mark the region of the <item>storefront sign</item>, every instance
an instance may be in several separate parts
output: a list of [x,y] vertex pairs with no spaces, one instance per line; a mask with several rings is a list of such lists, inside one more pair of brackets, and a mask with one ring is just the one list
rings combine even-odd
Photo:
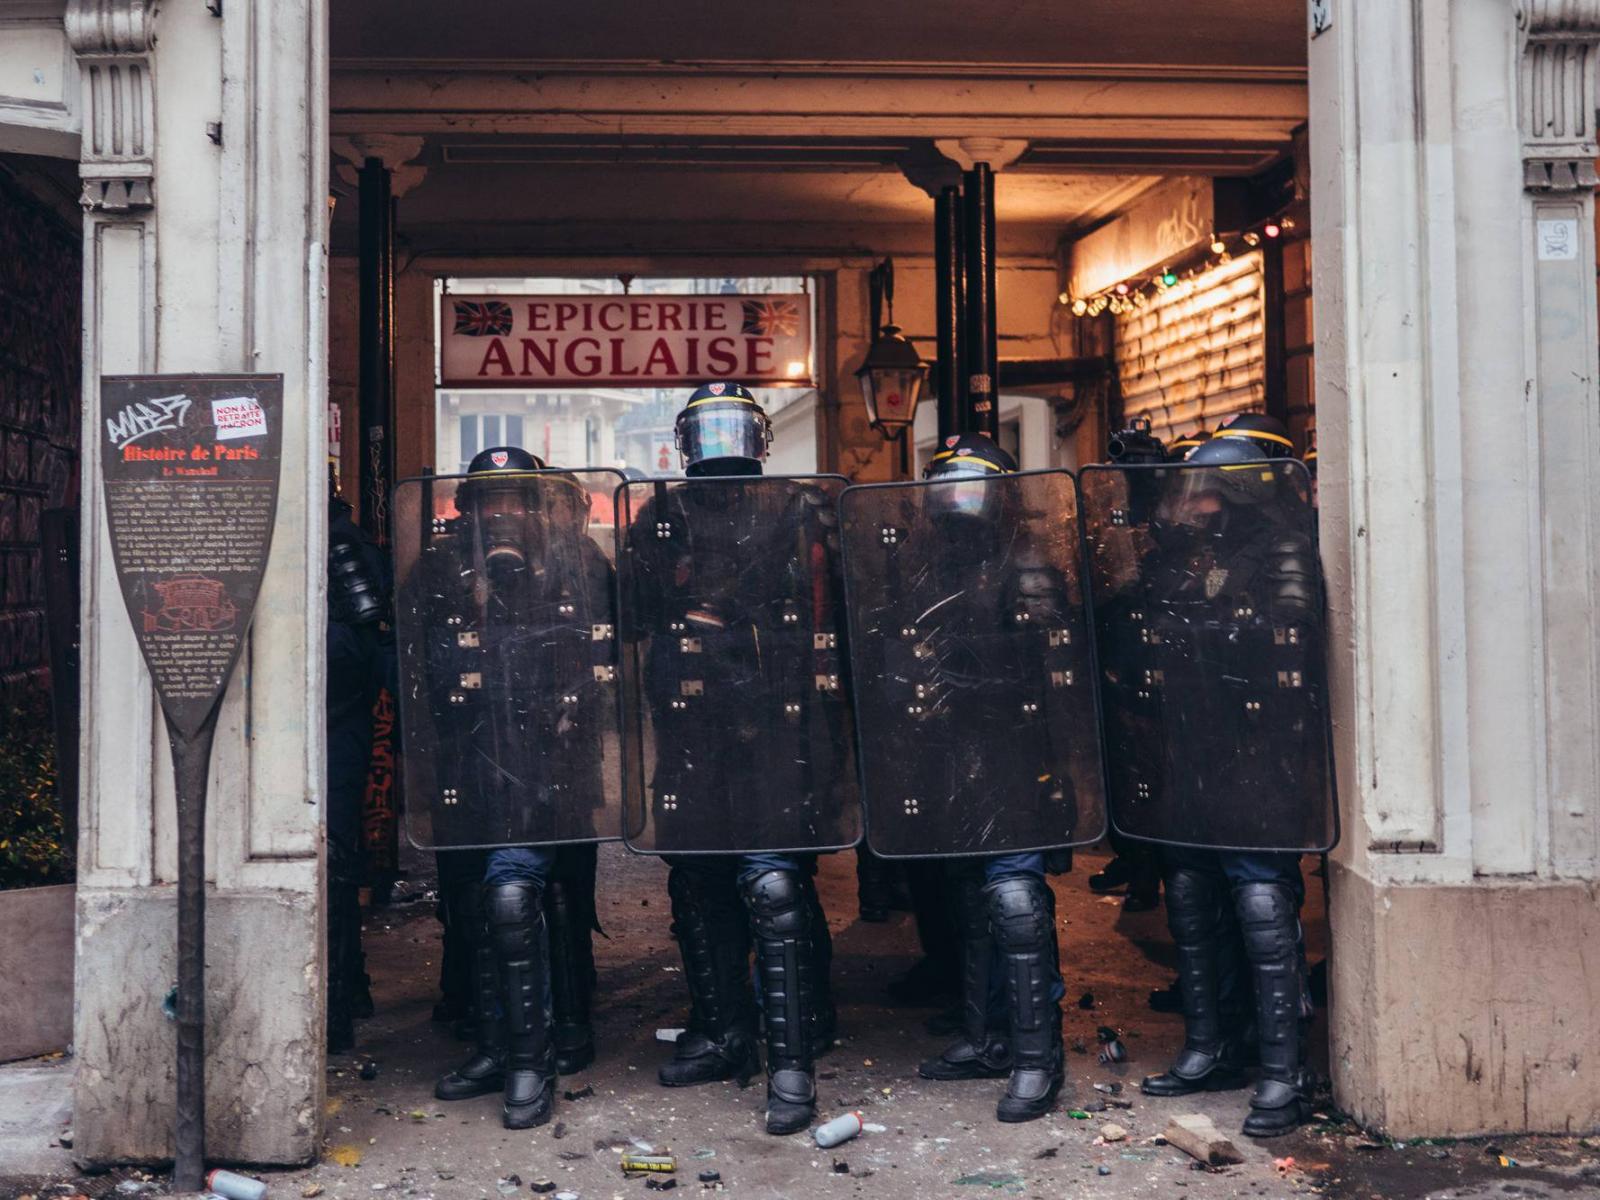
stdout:
[[812,385],[812,329],[810,296],[802,294],[746,296],[732,295],[445,295],[441,300],[441,386],[447,388],[547,388],[601,386],[692,386],[711,378],[735,379],[753,386]]

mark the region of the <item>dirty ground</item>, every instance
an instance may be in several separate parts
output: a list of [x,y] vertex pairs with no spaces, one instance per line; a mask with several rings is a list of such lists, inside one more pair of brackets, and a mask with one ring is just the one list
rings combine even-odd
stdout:
[[[570,1192],[585,1200],[643,1197],[668,1189],[689,1195],[977,1200],[981,1196],[1219,1198],[1312,1195],[1390,1200],[1477,1200],[1600,1195],[1600,1139],[1524,1138],[1398,1145],[1367,1137],[1323,1104],[1325,1120],[1288,1138],[1256,1143],[1238,1134],[1247,1092],[1155,1101],[1138,1095],[1138,1078],[1163,1066],[1182,1039],[1180,1018],[1150,1011],[1145,997],[1173,977],[1164,913],[1123,914],[1119,899],[1094,896],[1084,883],[1102,856],[1080,854],[1075,872],[1056,878],[1068,995],[1064,1006],[1069,1079],[1056,1114],[1028,1125],[1000,1126],[992,1117],[1002,1081],[936,1085],[916,1078],[915,1065],[944,1043],[923,1029],[933,1010],[888,1007],[883,987],[914,960],[914,934],[907,913],[875,926],[857,921],[853,856],[824,858],[820,878],[834,936],[841,1041],[818,1065],[821,1120],[857,1109],[869,1128],[855,1139],[825,1152],[806,1134],[780,1140],[760,1131],[764,1089],[726,1084],[671,1092],[657,1086],[653,1071],[672,1049],[654,1038],[657,1028],[682,1025],[685,998],[660,863],[608,846],[602,850],[599,908],[609,939],[597,939],[599,1060],[582,1074],[561,1080],[553,1123],[528,1133],[501,1130],[493,1096],[448,1106],[432,1099],[432,1079],[467,1050],[429,1016],[437,995],[438,927],[426,898],[368,913],[367,949],[379,1016],[358,1026],[358,1053],[329,1061],[325,1158],[309,1169],[264,1173],[272,1199],[409,1197],[448,1200]],[[164,1177],[134,1169],[80,1178],[59,1139],[70,1126],[70,1060],[0,1067],[0,1198],[166,1195]],[[1174,1115],[1208,1114],[1242,1152],[1243,1164],[1205,1170],[1158,1138]],[[676,1174],[625,1178],[620,1157],[647,1149],[676,1156]],[[1313,960],[1325,953],[1321,880],[1308,878],[1307,928]],[[1119,1028],[1131,1060],[1111,1067],[1097,1062],[1097,1027]]]

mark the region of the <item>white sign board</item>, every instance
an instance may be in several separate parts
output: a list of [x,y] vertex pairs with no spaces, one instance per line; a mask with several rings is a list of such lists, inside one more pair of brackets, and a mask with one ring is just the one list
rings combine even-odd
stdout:
[[1540,219],[1537,223],[1537,258],[1542,261],[1560,261],[1576,259],[1578,254],[1578,236],[1575,222],[1567,219]]
[[754,386],[812,385],[812,328],[810,296],[802,294],[756,295],[444,295],[441,299],[441,387],[450,388],[662,387],[693,386],[709,379],[732,379]]

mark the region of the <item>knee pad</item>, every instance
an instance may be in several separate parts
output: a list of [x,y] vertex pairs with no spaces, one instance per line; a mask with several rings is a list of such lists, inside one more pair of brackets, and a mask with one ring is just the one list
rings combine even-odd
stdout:
[[1299,925],[1297,904],[1289,886],[1280,882],[1248,882],[1235,886],[1234,898],[1246,952],[1252,963],[1264,963],[1288,960],[1298,961]]
[[531,943],[530,932],[543,926],[542,889],[531,882],[487,886],[485,900],[488,923],[498,949],[504,954],[513,955],[524,953]]
[[809,924],[809,912],[802,883],[795,872],[782,870],[769,870],[756,875],[742,884],[744,898],[759,933],[765,937],[781,937],[798,935],[806,931]]
[[1048,886],[1042,879],[1029,875],[1003,877],[990,883],[984,888],[990,925],[998,945],[1004,951],[1022,951],[1034,948],[1053,937],[1053,899]]

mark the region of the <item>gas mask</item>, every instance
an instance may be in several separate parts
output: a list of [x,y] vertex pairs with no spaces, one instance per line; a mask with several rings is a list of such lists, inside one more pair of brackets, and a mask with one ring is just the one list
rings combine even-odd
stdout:
[[527,566],[530,553],[535,549],[534,519],[529,511],[526,491],[521,486],[511,485],[485,488],[476,501],[478,530],[485,566],[492,572],[520,569]]

